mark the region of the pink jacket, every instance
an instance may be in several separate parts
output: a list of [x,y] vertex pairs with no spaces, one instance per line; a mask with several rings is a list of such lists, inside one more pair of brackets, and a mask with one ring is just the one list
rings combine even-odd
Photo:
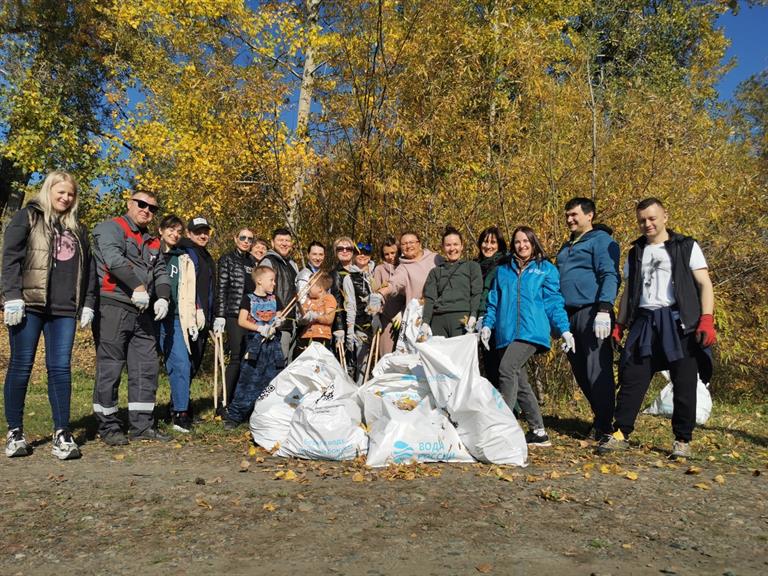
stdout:
[[401,258],[400,263],[390,281],[390,287],[394,290],[394,294],[404,294],[406,305],[412,298],[421,299],[423,295],[423,288],[430,270],[443,262],[443,257],[425,248],[421,258],[417,260],[413,260]]
[[[382,321],[385,325],[399,312],[403,311],[405,307],[405,300],[403,295],[393,295],[389,296],[385,301],[382,313]],[[376,288],[384,285],[385,283],[390,284],[395,272],[395,268],[391,263],[383,262],[375,267],[373,274],[374,282]]]

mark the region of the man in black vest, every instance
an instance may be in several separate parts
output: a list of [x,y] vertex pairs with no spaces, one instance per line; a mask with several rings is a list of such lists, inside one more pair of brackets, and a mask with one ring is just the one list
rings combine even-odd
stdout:
[[[271,243],[272,247],[260,262],[260,266],[265,266],[273,269],[276,274],[276,282],[275,293],[278,303],[278,310],[282,310],[286,305],[296,294],[296,277],[298,273],[298,265],[289,257],[293,247],[293,239],[291,231],[286,228],[278,228],[273,231]],[[280,325],[281,348],[287,364],[291,359],[289,355],[294,334],[295,324],[295,306],[293,311],[285,317],[285,321]]]
[[674,394],[672,427],[675,439],[670,457],[675,459],[690,457],[690,443],[695,423],[698,374],[707,383],[711,375],[711,359],[709,348],[716,340],[713,318],[714,296],[705,258],[698,244],[693,238],[676,233],[666,227],[668,215],[661,201],[655,198],[648,198],[637,204],[636,217],[642,235],[632,244],[624,270],[626,286],[621,299],[617,323],[612,336],[620,344],[625,325],[629,331],[621,359],[617,400],[613,432],[604,436],[597,447],[599,454],[628,448],[627,439],[632,430],[654,372],[666,369],[670,371]]

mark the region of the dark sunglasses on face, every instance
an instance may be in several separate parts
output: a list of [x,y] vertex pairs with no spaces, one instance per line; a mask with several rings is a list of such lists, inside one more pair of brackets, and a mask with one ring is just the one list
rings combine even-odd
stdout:
[[336,248],[336,252],[349,252],[353,251],[353,248],[349,246],[340,246]]
[[147,203],[146,201],[138,199],[131,199],[137,204],[138,208],[143,210],[147,209],[153,214],[157,213],[159,209],[159,206]]
[[246,242],[250,243],[253,242],[254,238],[253,237],[241,235],[241,236],[238,237],[238,240],[242,242]]

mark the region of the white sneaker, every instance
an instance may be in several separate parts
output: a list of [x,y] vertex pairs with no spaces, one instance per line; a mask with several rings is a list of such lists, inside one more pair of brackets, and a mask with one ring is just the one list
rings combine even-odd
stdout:
[[65,429],[60,429],[55,432],[53,437],[52,454],[61,460],[77,459],[81,457],[81,453],[70,432]]
[[6,444],[5,453],[7,457],[28,456],[31,452],[31,447],[29,446],[21,428],[14,428],[16,429],[9,430],[6,437]]

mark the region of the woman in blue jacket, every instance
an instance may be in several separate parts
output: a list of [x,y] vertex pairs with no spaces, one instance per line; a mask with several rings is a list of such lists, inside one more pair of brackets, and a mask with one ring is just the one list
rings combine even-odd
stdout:
[[502,396],[511,408],[518,402],[529,425],[526,441],[529,445],[547,446],[551,444],[545,430],[540,408],[530,385],[521,375],[528,360],[534,353],[548,351],[550,347],[550,333],[554,332],[563,338],[565,351],[574,350],[574,340],[569,328],[569,321],[564,306],[564,301],[559,289],[559,274],[556,267],[548,261],[537,237],[531,228],[522,226],[515,229],[512,235],[513,250],[510,262],[498,266],[488,296],[486,313],[480,338],[487,350],[491,332],[494,328],[496,347],[502,357],[499,369],[499,385]]

